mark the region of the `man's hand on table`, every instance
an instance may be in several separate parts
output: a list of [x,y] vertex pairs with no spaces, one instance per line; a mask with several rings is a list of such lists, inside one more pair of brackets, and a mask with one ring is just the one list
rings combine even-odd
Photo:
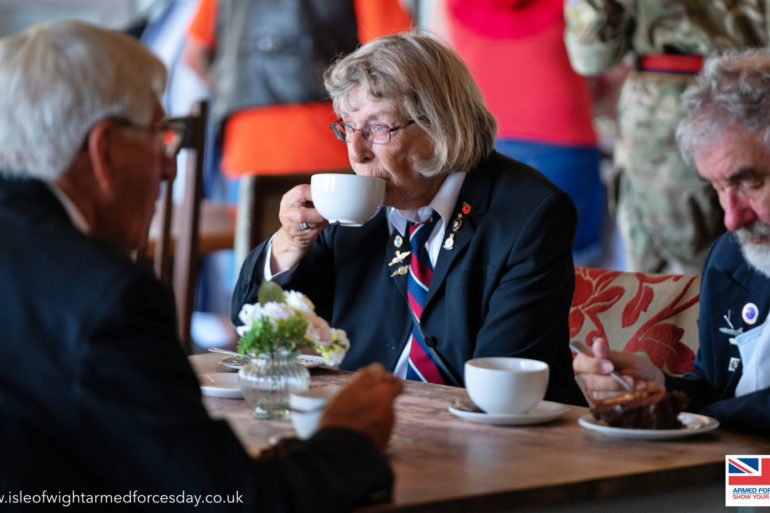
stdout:
[[401,380],[386,371],[380,363],[374,363],[358,371],[351,380],[330,403],[327,407],[320,421],[320,427],[337,427],[357,430],[362,432],[370,438],[380,450],[384,450],[388,443],[395,420],[393,405],[394,399],[402,392],[403,386]]
[[609,372],[614,371],[620,375],[633,389],[646,386],[665,387],[665,380],[662,371],[646,358],[637,354],[610,350],[607,341],[602,338],[596,338],[592,345],[593,356],[578,354],[573,361],[573,370],[581,375],[588,398],[592,400],[614,395],[623,390],[619,383],[609,376]]

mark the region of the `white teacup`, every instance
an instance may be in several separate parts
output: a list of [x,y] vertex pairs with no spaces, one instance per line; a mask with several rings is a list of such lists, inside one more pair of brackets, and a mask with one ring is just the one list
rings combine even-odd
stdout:
[[548,385],[549,367],[547,363],[531,359],[508,357],[488,357],[468,360],[465,364],[465,384],[471,400],[482,410],[490,414],[513,414],[527,412],[543,399]]
[[360,226],[373,217],[383,203],[385,194],[385,181],[379,178],[350,174],[324,173],[311,176],[311,194],[314,205],[317,211],[332,224],[337,224],[349,226]]
[[318,429],[320,420],[326,405],[339,391],[339,387],[322,387],[320,388],[311,388],[307,390],[292,392],[289,396],[289,407],[291,411],[291,420],[296,432],[301,439],[306,439],[312,436]]

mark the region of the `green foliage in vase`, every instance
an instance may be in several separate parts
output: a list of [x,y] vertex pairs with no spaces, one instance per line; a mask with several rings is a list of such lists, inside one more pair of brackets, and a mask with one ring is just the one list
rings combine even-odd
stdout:
[[302,293],[294,291],[285,291],[277,284],[268,281],[262,283],[258,292],[258,303],[243,305],[239,314],[239,318],[243,325],[236,328],[239,335],[238,350],[240,354],[267,353],[275,353],[279,348],[294,351],[312,347],[330,365],[339,365],[349,347],[349,342],[344,330],[331,328],[325,320],[316,314],[314,304]]

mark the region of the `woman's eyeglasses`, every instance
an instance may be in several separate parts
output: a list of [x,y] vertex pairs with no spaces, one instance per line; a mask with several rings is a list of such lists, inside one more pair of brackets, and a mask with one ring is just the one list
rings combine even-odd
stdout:
[[343,142],[351,142],[355,132],[360,132],[363,138],[367,141],[373,144],[388,144],[391,139],[391,134],[396,131],[415,123],[414,119],[392,128],[387,125],[376,122],[372,122],[365,125],[361,128],[356,128],[350,123],[346,123],[340,118],[329,126],[338,139]]

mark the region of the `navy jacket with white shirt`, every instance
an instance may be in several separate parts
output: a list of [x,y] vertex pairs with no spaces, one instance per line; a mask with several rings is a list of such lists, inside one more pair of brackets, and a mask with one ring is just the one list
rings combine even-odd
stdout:
[[[770,389],[763,389],[735,398],[735,389],[742,372],[739,349],[729,341],[736,335],[760,325],[767,316],[770,305],[770,279],[750,266],[744,258],[733,233],[727,231],[713,244],[704,266],[700,291],[699,338],[699,348],[694,364],[696,369],[682,377],[666,377],[667,388],[687,391],[690,401],[687,411],[698,411],[718,419],[723,427],[770,435]],[[751,303],[756,307],[755,323],[746,322],[743,314],[744,308]]]
[[[572,250],[577,215],[572,200],[537,171],[521,163],[494,152],[466,175],[451,219],[462,213],[462,223],[455,233],[449,225],[444,236],[454,233],[453,249],[440,249],[421,320],[424,334],[431,339],[451,375],[442,372],[445,383],[463,386],[464,361],[481,356],[512,356],[532,358],[550,363],[550,379],[546,399],[573,404],[586,404],[574,379],[568,342],[568,316],[574,285]],[[335,327],[347,330],[351,346],[341,367],[351,370],[378,361],[392,371],[406,344],[413,321],[406,300],[407,275],[392,276],[395,267],[389,265],[397,249],[408,250],[408,241],[400,249],[395,246],[396,231],[390,234],[384,208],[361,228],[330,226],[320,235],[284,286],[307,294],[315,304],[318,312]],[[233,295],[233,321],[239,325],[238,316],[242,304],[256,302],[258,288],[263,278],[262,258],[268,244],[262,243],[246,258]]]

